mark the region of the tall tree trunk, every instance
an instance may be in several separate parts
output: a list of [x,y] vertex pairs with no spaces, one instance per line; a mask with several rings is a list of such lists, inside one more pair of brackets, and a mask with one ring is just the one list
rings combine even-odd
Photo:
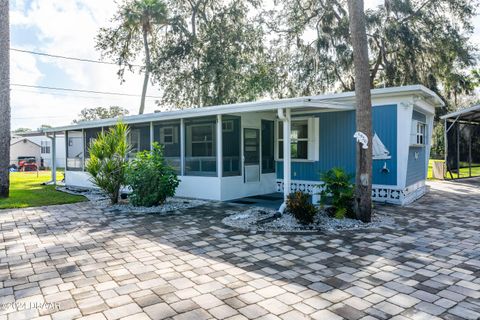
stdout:
[[[197,15],[199,8],[200,2],[197,2],[194,6],[192,3],[192,12],[191,21],[192,29],[192,33],[194,44],[194,46],[199,46],[199,43],[197,41],[197,30],[196,26],[197,20]],[[197,108],[202,106],[202,90],[201,79],[196,80],[194,76],[194,83],[197,82],[196,96],[194,99],[194,104]],[[193,70],[199,70],[200,62],[200,60],[198,54],[193,63]],[[198,47],[197,50],[198,52]]]
[[351,41],[353,48],[353,52],[355,71],[356,122],[357,131],[364,133],[368,138],[368,148],[364,149],[360,143],[356,143],[356,177],[355,198],[354,205],[357,218],[365,222],[371,221],[372,203],[371,204],[372,188],[372,124],[370,74],[369,70],[368,47],[365,23],[364,7],[363,0],[348,0],[348,6]]
[[148,42],[148,30],[144,26],[143,31],[143,38],[145,53],[145,73],[143,86],[142,91],[141,101],[140,105],[139,114],[143,114],[144,113],[145,105],[145,101],[147,90],[149,78],[151,60],[150,62],[150,52]]
[[9,176],[10,154],[10,72],[9,67],[10,63],[9,56],[10,43],[9,24],[9,0],[0,0],[0,198],[7,198],[9,195]]

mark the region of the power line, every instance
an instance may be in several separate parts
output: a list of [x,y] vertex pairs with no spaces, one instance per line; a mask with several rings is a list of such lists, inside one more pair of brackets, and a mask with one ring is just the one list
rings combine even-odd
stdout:
[[22,119],[45,119],[62,118],[66,118],[70,116],[39,116],[37,117],[12,117],[11,119],[17,120]]
[[[55,90],[64,91],[75,92],[90,93],[97,94],[112,95],[123,96],[136,97],[140,97],[140,95],[124,93],[116,92],[99,91],[89,90],[76,89],[68,88],[53,87],[45,86],[30,85],[22,84],[11,84],[11,86],[23,87],[50,90]],[[160,99],[163,97],[157,96],[147,96],[145,97],[152,98]]]
[[[76,61],[94,63],[101,64],[114,65],[118,66],[118,64],[113,62],[109,62],[97,60],[82,58],[72,57],[60,55],[46,53],[14,48],[10,48],[11,51],[26,53],[43,56],[54,58],[64,59],[68,60],[72,60]],[[138,67],[142,67],[144,66],[132,64],[131,66]]]
[[[75,98],[94,99],[104,99],[104,98],[97,96],[89,96],[74,94],[65,94],[53,92],[44,92],[31,90],[25,89],[21,89],[13,88],[12,90],[16,92],[24,92],[36,94],[51,95],[56,96],[71,97]],[[120,100],[125,98],[116,97],[112,97],[114,98],[108,98],[111,99]],[[148,99],[156,99],[158,98],[154,98],[146,97]],[[136,96],[132,97],[130,98],[139,98]]]

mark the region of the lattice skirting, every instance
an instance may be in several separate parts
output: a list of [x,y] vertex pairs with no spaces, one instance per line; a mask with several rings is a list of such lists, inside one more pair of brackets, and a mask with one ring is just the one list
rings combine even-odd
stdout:
[[[425,181],[420,181],[404,189],[403,190],[395,187],[382,185],[373,185],[372,190],[372,199],[373,201],[404,205],[411,203],[423,196],[426,192]],[[321,182],[307,181],[301,181],[295,180],[291,182],[291,192],[299,191],[306,192],[317,198],[319,193],[322,189]],[[276,186],[277,192],[283,192],[284,186],[283,180],[276,180]]]

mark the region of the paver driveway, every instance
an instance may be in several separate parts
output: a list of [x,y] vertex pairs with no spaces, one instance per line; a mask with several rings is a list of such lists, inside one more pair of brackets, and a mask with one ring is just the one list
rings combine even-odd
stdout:
[[435,183],[428,195],[409,207],[378,206],[378,210],[385,210],[395,215],[398,228],[323,233],[307,235],[251,234],[228,228],[220,223],[224,210],[233,205],[215,204],[188,210],[181,215],[127,215],[100,211],[89,203],[18,210],[0,211],[0,319],[28,319],[41,316],[45,319],[64,319],[84,317],[90,319],[145,319],[149,318],[200,319],[208,318],[229,319],[261,318],[266,319],[338,319],[342,317],[350,319],[407,319],[458,318],[479,319],[480,313],[480,180],[461,183]]

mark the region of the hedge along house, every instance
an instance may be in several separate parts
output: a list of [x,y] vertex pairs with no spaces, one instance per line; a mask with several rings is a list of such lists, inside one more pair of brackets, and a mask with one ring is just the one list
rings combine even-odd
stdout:
[[[299,190],[313,194],[315,199],[318,189],[320,173],[338,166],[353,174],[355,170],[355,97],[353,92],[335,94],[197,108],[124,117],[122,121],[130,126],[129,142],[133,145],[131,155],[140,150],[149,150],[155,141],[163,145],[165,158],[176,168],[181,180],[177,196],[217,200],[228,200],[283,191],[285,196],[290,192]],[[405,204],[413,201],[424,194],[435,108],[443,105],[441,99],[431,91],[419,85],[372,90],[373,126],[374,138],[369,143],[373,148],[373,200],[398,204]],[[93,187],[89,175],[85,170],[85,163],[88,159],[88,144],[100,132],[116,124],[119,119],[106,119],[44,130],[49,135],[65,134],[67,166],[65,172],[65,183],[70,186]]]

